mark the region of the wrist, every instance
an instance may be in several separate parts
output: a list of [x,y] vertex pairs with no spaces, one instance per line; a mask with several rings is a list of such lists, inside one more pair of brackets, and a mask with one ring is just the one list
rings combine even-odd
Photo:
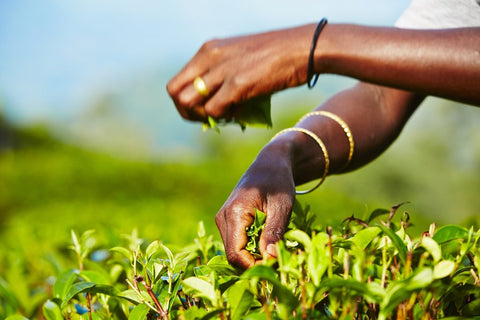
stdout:
[[[265,148],[269,154],[275,156],[270,160],[276,163],[282,158],[291,168],[294,181],[298,185],[320,178],[324,179],[328,170],[328,158],[324,144],[313,132],[302,128],[298,128],[299,130],[292,130],[296,128],[291,128],[292,131],[285,131],[274,137],[270,143]],[[302,132],[301,130],[306,130]]]

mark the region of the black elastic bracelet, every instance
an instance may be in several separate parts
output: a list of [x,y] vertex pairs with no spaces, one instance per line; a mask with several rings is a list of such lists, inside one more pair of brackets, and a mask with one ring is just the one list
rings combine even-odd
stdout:
[[307,84],[309,89],[313,88],[315,85],[318,79],[319,75],[314,73],[314,53],[317,43],[320,34],[327,23],[328,22],[326,18],[322,18],[319,22],[315,30],[312,41],[310,51],[308,63],[307,76]]

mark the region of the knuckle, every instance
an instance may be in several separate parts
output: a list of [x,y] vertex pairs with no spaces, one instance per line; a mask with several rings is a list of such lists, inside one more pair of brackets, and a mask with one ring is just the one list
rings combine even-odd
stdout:
[[220,45],[221,41],[218,39],[213,39],[209,40],[202,45],[199,51],[200,53],[205,54],[212,55],[216,55],[220,50]]
[[265,227],[265,229],[263,231],[264,235],[268,237],[271,240],[276,241],[274,242],[281,240],[283,236],[284,232],[284,229],[279,227]]
[[239,254],[233,251],[229,251],[231,252],[226,252],[226,256],[227,260],[230,264],[234,266],[243,268],[247,267],[247,266]]

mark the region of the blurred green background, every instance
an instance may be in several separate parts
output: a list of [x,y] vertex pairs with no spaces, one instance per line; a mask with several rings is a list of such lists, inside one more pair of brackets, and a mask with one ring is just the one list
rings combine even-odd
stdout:
[[[213,131],[202,132],[201,125],[182,121],[166,93],[165,85],[204,41],[212,37],[316,21],[323,9],[335,20],[390,25],[409,1],[400,1],[393,7],[378,1],[371,2],[382,10],[363,14],[349,1],[349,11],[335,11],[332,3],[315,4],[317,10],[307,10],[312,4],[302,1],[283,6],[269,0],[252,15],[236,16],[239,10],[246,13],[257,3],[236,4],[238,10],[229,9],[216,2],[222,15],[214,15],[215,11],[189,11],[187,1],[166,2],[157,5],[150,1],[142,9],[129,2],[97,4],[93,1],[74,1],[69,5],[57,1],[35,2],[6,1],[1,4],[0,38],[5,44],[0,50],[0,278],[12,282],[21,277],[25,280],[27,291],[41,285],[68,262],[62,259],[70,239],[70,230],[96,229],[103,242],[113,245],[121,236],[136,229],[143,238],[161,240],[173,246],[181,246],[193,241],[199,220],[204,220],[207,231],[219,239],[214,223],[214,216],[260,149],[278,130],[293,125],[302,114],[314,108],[330,95],[353,84],[351,80],[333,76],[321,76],[315,90],[309,91],[304,87],[276,94],[272,98],[273,129],[265,129],[224,127],[219,135]],[[425,230],[432,221],[441,224],[477,224],[480,211],[480,137],[478,108],[430,97],[412,118],[396,143],[378,159],[364,168],[347,175],[329,177],[318,191],[300,198],[302,202],[310,204],[321,224],[337,224],[350,215],[362,218],[378,207],[386,208],[407,201],[399,210],[409,212],[416,233]],[[205,21],[193,32],[190,21]],[[77,19],[67,19],[67,14],[78,14]],[[49,20],[50,24],[44,30],[41,23]],[[113,46],[108,40],[109,35],[115,40]]]

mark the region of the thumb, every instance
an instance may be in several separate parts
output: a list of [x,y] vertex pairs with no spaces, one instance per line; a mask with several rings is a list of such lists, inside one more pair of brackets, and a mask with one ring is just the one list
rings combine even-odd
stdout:
[[262,232],[260,240],[260,250],[263,256],[267,258],[276,257],[276,243],[282,239],[289,221],[291,214],[292,206],[290,200],[288,204],[271,206],[267,213],[266,221],[265,226]]

